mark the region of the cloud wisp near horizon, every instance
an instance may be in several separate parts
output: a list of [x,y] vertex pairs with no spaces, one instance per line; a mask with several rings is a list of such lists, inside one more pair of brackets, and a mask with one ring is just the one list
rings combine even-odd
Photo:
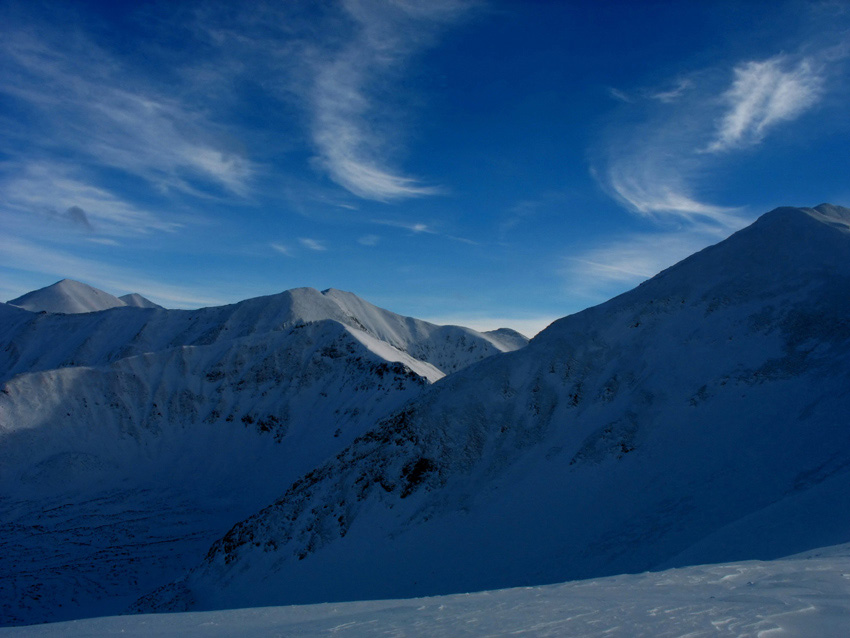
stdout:
[[644,118],[621,126],[615,119],[592,172],[603,188],[631,212],[649,221],[652,228],[610,239],[564,260],[564,272],[572,291],[591,296],[593,287],[639,282],[705,246],[717,242],[754,220],[755,215],[765,212],[744,201],[719,204],[710,202],[711,186],[707,177],[720,175],[725,158],[746,153],[767,141],[769,136],[814,111],[827,94],[846,84],[839,79],[847,56],[845,47],[830,45],[829,38],[817,51],[809,41],[802,47],[806,54],[777,53],[766,58],[741,60],[718,67],[698,69],[666,83],[672,89],[645,89],[633,95],[612,87],[610,95],[623,104],[621,109],[643,109]]

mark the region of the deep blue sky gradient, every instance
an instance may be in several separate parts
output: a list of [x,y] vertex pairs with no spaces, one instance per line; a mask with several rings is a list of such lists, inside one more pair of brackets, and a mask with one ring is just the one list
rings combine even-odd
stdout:
[[0,1],[0,300],[70,277],[116,294],[137,291],[170,308],[226,303],[299,286],[344,288],[397,313],[485,328],[507,325],[532,334],[552,320],[620,293],[705,245],[713,244],[774,206],[850,202],[848,179],[850,8],[843,2],[423,2],[362,0],[251,3]]

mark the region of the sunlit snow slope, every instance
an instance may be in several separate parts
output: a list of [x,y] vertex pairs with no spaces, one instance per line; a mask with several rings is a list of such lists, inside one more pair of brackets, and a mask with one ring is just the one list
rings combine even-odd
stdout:
[[427,598],[320,604],[311,606],[259,607],[225,611],[113,617],[4,630],[0,629],[0,636],[12,638],[82,638],[111,635],[174,638],[260,637],[315,638],[321,636],[421,638],[469,638],[519,635],[528,638],[625,638],[646,637],[733,638],[780,636],[784,638],[846,638],[850,629],[850,548],[843,544],[787,559],[697,566],[638,575],[625,575],[551,585]]
[[96,288],[80,282],[68,279],[63,279],[57,283],[29,293],[8,302],[11,305],[35,312],[45,312],[71,314],[92,312],[125,306],[161,308],[137,293],[116,297]]
[[235,523],[280,494],[295,478],[347,446],[352,440],[446,374],[515,345],[465,328],[434,325],[379,309],[346,292],[300,289],[223,307],[186,311],[125,307],[83,314],[37,314],[7,305],[0,306],[0,572],[0,618],[6,623],[32,622],[119,611],[142,593],[177,576],[201,559],[208,545]]
[[630,292],[555,323],[524,349],[488,360],[448,378],[353,442],[342,454],[299,479],[277,501],[237,525],[212,546],[205,561],[185,577],[138,601],[137,610],[179,610],[413,596],[529,585],[706,562],[770,558],[850,540],[850,342],[850,210],[823,204],[815,209],[778,208],[725,241],[687,259]]

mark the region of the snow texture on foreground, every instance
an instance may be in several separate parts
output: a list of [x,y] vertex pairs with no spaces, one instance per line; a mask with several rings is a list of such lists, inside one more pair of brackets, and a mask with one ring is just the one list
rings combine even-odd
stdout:
[[809,552],[795,557],[764,562],[756,561],[700,566],[634,575],[625,575],[552,585],[418,599],[360,602],[102,618],[0,630],[0,636],[82,638],[92,636],[172,636],[181,638],[231,636],[258,636],[370,638],[376,636],[447,638],[498,636],[550,637],[557,636],[700,637],[705,636],[842,638],[850,635],[850,543]]

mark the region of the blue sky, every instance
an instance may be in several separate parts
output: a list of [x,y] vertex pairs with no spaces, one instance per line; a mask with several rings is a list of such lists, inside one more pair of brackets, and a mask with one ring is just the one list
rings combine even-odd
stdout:
[[489,328],[504,324],[532,335],[550,321],[613,296],[780,205],[849,204],[850,155],[850,5],[843,2],[491,2],[387,0],[260,2],[1,2],[0,10],[0,299],[9,299],[67,276],[116,294],[139,292],[170,308],[221,304],[301,286],[345,289],[390,310],[431,320]]

